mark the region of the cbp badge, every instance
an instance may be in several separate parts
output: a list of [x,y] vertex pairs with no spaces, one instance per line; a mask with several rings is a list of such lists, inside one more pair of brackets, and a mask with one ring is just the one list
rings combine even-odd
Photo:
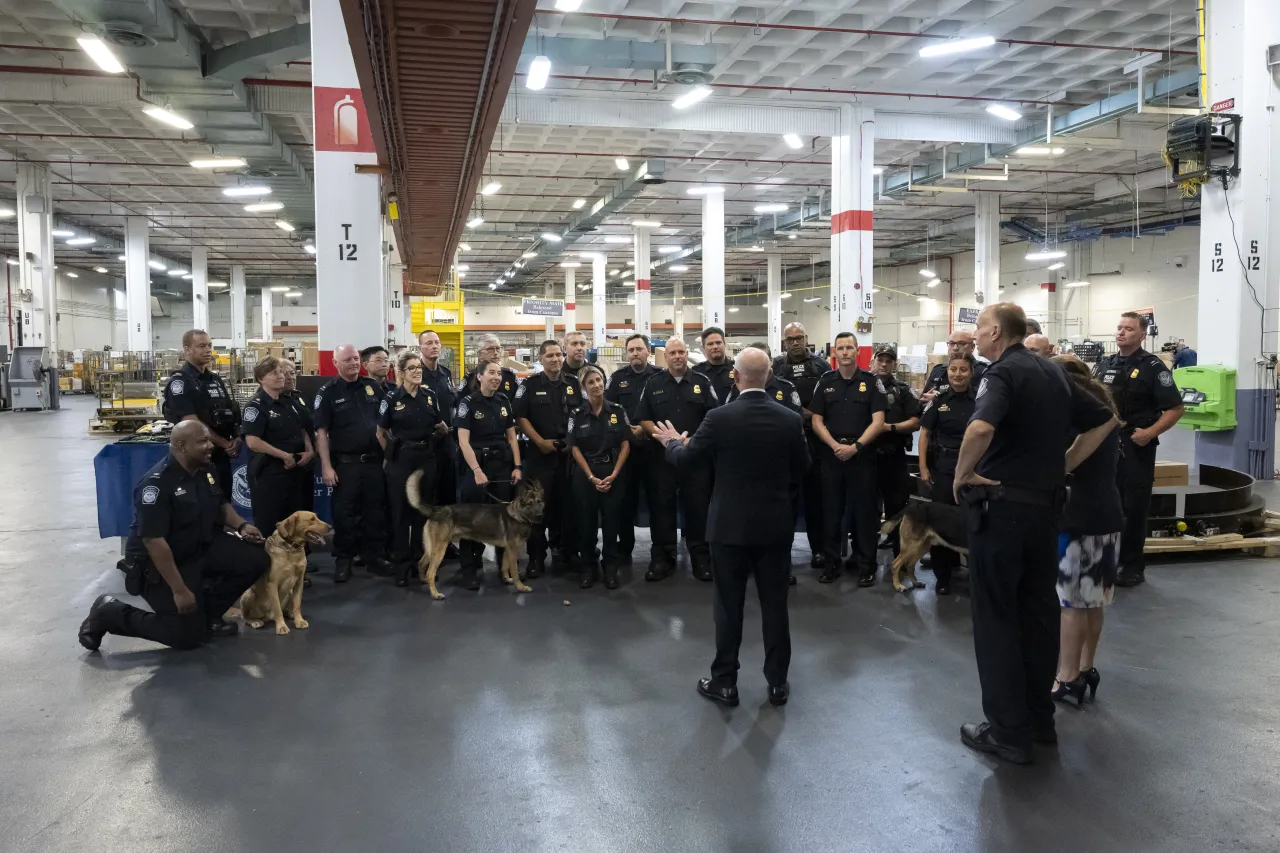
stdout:
[[783,398],[783,393],[780,389],[776,394],[776,398],[779,402],[783,401],[784,397]]
[[365,386],[366,394],[369,396],[374,396],[375,392],[372,386]]
[[216,485],[215,479],[212,473],[206,472],[206,476],[210,485]]
[[862,392],[866,392],[867,390],[867,386],[865,382],[860,382],[859,387],[859,391]]
[[1130,378],[1137,378],[1139,374],[1139,368],[1134,368],[1130,374]]
[[700,387],[701,386],[696,384],[693,386],[693,390],[695,394],[700,394],[701,392]]
[[941,404],[938,409],[939,412],[946,412],[950,410],[948,404]]
[[571,395],[575,392],[573,392],[573,387],[571,386],[566,386],[566,393],[567,395]]
[[484,416],[482,411],[478,410],[474,414],[474,418],[478,420],[479,419],[483,419]]
[[622,380],[619,384],[620,389],[621,388],[625,388],[629,387],[629,381],[627,380]]
[[501,411],[500,412],[502,417],[507,417],[508,413],[507,409],[504,407],[499,410]]
[[[405,403],[402,401],[396,404],[395,408],[398,412],[405,409]],[[383,404],[385,405],[386,400]]]
[[618,421],[616,413],[612,413],[610,416],[610,421],[609,421],[611,425],[617,425]]

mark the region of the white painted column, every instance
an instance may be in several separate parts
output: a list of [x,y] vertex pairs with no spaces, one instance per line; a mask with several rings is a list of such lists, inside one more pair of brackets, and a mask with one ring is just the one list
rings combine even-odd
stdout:
[[869,366],[873,342],[873,211],[875,195],[874,156],[874,112],[869,108],[844,105],[838,109],[837,134],[832,139],[831,336],[843,332],[855,332],[860,347],[859,364]]
[[703,187],[702,220],[703,239],[702,244],[702,328],[713,326],[724,328],[727,321],[725,298],[725,249],[724,196],[723,187]]
[[772,254],[767,257],[767,340],[772,353],[776,356],[782,352],[782,301],[781,297],[782,261],[781,255]]
[[[57,339],[57,306],[53,228],[52,220],[53,206],[49,171],[41,166],[19,162],[17,166],[16,202],[16,223],[18,231],[19,289],[31,292],[31,302],[16,301],[16,307],[23,312],[21,329],[23,345],[49,348],[50,364],[56,365]],[[149,338],[149,312],[147,333]]]
[[[1268,372],[1255,366],[1264,353],[1277,352],[1276,309],[1280,299],[1280,173],[1280,122],[1273,109],[1280,100],[1280,68],[1267,68],[1268,46],[1280,44],[1280,20],[1274,0],[1215,0],[1207,5],[1208,105],[1234,100],[1224,111],[1241,116],[1240,174],[1224,193],[1220,180],[1212,180],[1201,188],[1200,257],[1197,346],[1200,366],[1219,364],[1236,369],[1236,429],[1196,433],[1196,462],[1242,470],[1256,477],[1272,478],[1275,467],[1275,399]],[[1159,350],[1159,340],[1148,340],[1147,350]]]
[[209,321],[208,299],[207,248],[202,246],[191,246],[191,261],[193,312],[193,319],[192,328],[208,331]]
[[650,248],[650,228],[634,227],[634,250],[635,300],[634,325],[637,332],[648,336],[652,336],[651,309]]
[[684,312],[685,306],[683,292],[683,280],[677,277],[673,284],[673,335],[684,338]]
[[591,346],[597,348],[604,346],[607,334],[607,257],[603,252],[592,258],[592,318],[593,334]]
[[[548,315],[545,319],[545,324],[544,339],[549,340],[555,338],[555,318]],[[544,296],[546,300],[551,301],[555,300],[555,283],[548,281],[545,286]],[[573,273],[573,269],[565,269],[566,277],[571,277]]]
[[151,277],[148,223],[144,216],[128,216],[125,220],[126,294],[127,344],[129,351],[149,351],[154,348],[151,318],[150,295],[150,281]]
[[231,344],[233,348],[243,348],[246,344],[246,291],[244,267],[238,264],[230,266],[230,284]]
[[267,287],[263,287],[260,291],[261,303],[261,337],[265,340],[269,340],[273,338],[274,330],[273,314],[275,294]]
[[339,0],[313,0],[310,6],[312,56],[322,59],[312,66],[313,87],[317,310],[320,374],[334,376],[333,351],[341,343],[364,347],[386,340],[385,307],[388,301],[382,250],[381,179],[376,175],[354,173],[356,164],[376,164],[377,158]]
[[975,193],[975,248],[974,255],[975,271],[974,284],[976,301],[981,306],[999,302],[1000,264],[1000,194],[991,192]]
[[576,270],[568,267],[565,271],[564,298],[564,310],[563,317],[565,334],[576,330]]

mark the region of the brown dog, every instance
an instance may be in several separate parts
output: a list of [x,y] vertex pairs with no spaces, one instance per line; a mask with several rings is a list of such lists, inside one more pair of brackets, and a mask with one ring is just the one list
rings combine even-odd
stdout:
[[[887,535],[900,526],[900,552],[892,564],[893,588],[900,593],[910,588],[923,588],[924,584],[916,580],[915,565],[936,544],[967,556],[967,537],[965,509],[954,505],[912,500],[902,512],[885,522],[880,532]],[[903,582],[904,572],[910,587]]]
[[506,504],[458,504],[447,506],[433,506],[422,503],[418,488],[423,472],[417,471],[410,476],[406,484],[407,499],[414,508],[426,517],[423,535],[424,553],[419,563],[420,578],[428,587],[433,598],[439,600],[445,597],[436,587],[437,572],[450,542],[466,539],[505,549],[501,569],[504,583],[513,584],[519,592],[531,592],[531,588],[520,581],[516,557],[524,548],[534,522],[541,518],[544,510],[544,494],[541,484],[535,481],[519,483],[513,502]]
[[[297,511],[280,523],[266,541],[265,548],[271,559],[270,570],[242,595],[239,604],[239,614],[250,627],[261,628],[268,619],[274,620],[277,634],[289,634],[283,611],[288,610],[296,629],[305,629],[309,627],[301,612],[301,603],[306,567],[305,542],[309,540],[316,544],[324,544],[323,536],[333,529],[310,511]],[[236,616],[234,607],[227,615]],[[282,604],[283,600],[289,602],[287,609]]]

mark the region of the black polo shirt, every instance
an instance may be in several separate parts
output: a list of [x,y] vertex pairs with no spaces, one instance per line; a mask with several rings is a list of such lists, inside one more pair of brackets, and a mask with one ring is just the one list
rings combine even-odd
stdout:
[[421,385],[414,394],[409,394],[405,388],[399,386],[383,399],[379,405],[378,426],[386,430],[397,440],[412,442],[428,442],[436,436],[435,426],[445,420],[437,407],[434,392]]
[[470,445],[474,448],[490,448],[506,445],[506,430],[515,426],[511,402],[501,392],[495,392],[491,397],[486,397],[478,391],[459,400],[454,417],[454,428],[468,430]]
[[821,416],[827,430],[834,439],[851,443],[858,440],[871,424],[874,413],[886,411],[888,406],[886,394],[879,380],[871,373],[860,368],[855,370],[850,379],[844,379],[838,370],[830,370],[818,380],[809,409],[813,414]]
[[[798,414],[802,408],[799,395],[795,385],[787,380],[772,375],[765,387],[765,392],[769,397],[790,410]],[[735,384],[729,392],[726,402],[732,402],[740,398],[740,392]]]
[[733,361],[728,358],[718,365],[705,361],[697,365],[696,370],[709,378],[719,400],[723,402],[727,402],[729,395],[736,385]]
[[975,392],[972,386],[962,393],[949,389],[938,394],[925,408],[921,418],[921,427],[929,431],[929,443],[930,457],[926,463],[942,472],[954,472],[965,431],[976,406]]
[[787,354],[775,358],[772,366],[775,376],[786,379],[795,385],[803,408],[813,411],[811,404],[819,379],[832,370],[828,362],[815,354],[811,354],[799,361],[792,361]]
[[361,454],[381,452],[376,436],[378,410],[382,397],[378,394],[376,383],[365,377],[359,377],[352,383],[339,378],[334,379],[322,386],[314,402],[314,423],[317,430],[327,430],[330,454]]
[[576,367],[572,367],[567,360],[562,363],[562,374],[578,380],[581,369],[589,362],[585,361]]
[[[1095,367],[1095,376],[1108,387],[1124,424],[1122,428],[1127,434],[1138,428],[1148,428],[1156,423],[1163,412],[1182,405],[1181,394],[1175,383],[1171,372],[1157,356],[1140,348],[1127,357],[1118,353],[1103,357]],[[1158,439],[1153,439],[1151,445],[1158,445]]]
[[301,454],[305,451],[304,427],[293,401],[282,392],[275,401],[263,390],[259,390],[243,409],[241,435],[256,437],[279,450],[293,454]]
[[1008,348],[1000,358],[990,366],[978,384],[973,420],[983,420],[996,428],[988,450],[977,464],[976,473],[1008,487],[1046,492],[1062,488],[1065,482],[1065,453],[1074,434],[1100,426],[1112,417],[1111,410],[1070,380],[1060,366],[1027,350],[1019,343]]
[[647,380],[635,417],[641,421],[650,421],[658,424],[670,420],[677,432],[686,432],[691,436],[697,429],[708,412],[719,404],[709,379],[705,375],[689,369],[679,381],[667,370],[660,370]]
[[567,433],[567,425],[571,414],[578,410],[582,403],[581,387],[576,377],[562,373],[554,382],[543,371],[530,375],[517,390],[514,405],[514,415],[516,419],[527,419],[541,438],[552,441],[564,439]]
[[[934,366],[926,380],[924,387],[925,392],[932,391],[943,392],[949,389],[948,362]],[[981,377],[990,365],[986,362],[980,361],[975,358],[972,371],[971,387],[976,388]]]
[[[497,391],[504,394],[509,400],[514,400],[517,389],[520,383],[518,378],[513,370],[503,367],[501,371],[501,381]],[[476,371],[473,367],[464,378],[461,388],[462,395],[476,392],[479,388],[476,376]]]
[[[885,391],[887,406],[885,417],[885,424],[896,424],[920,416],[922,409],[920,402],[913,394],[909,385],[892,376],[888,377],[878,376]],[[912,446],[912,437],[910,433],[890,433],[886,431],[873,443],[878,452],[885,453],[903,452]]]
[[212,431],[224,439],[234,438],[240,425],[240,408],[228,391],[222,377],[212,370],[200,370],[187,361],[181,369],[171,375],[164,388],[162,410],[165,419],[175,424],[187,416],[194,415]]
[[427,367],[424,360],[423,365],[423,384],[433,392],[437,406],[442,413],[450,416],[459,399],[470,391],[456,389],[450,368],[441,363],[437,362],[437,368],[433,370]]
[[227,499],[216,484],[214,467],[206,465],[188,473],[171,454],[147,472],[137,483],[133,492],[134,517],[126,547],[126,556],[148,557],[143,539],[164,538],[170,548],[176,564],[181,566],[199,559],[222,529],[219,519]]
[[606,385],[605,394],[607,400],[621,404],[634,424],[639,422],[636,415],[643,390],[649,378],[661,370],[652,364],[646,364],[643,370],[637,372],[629,363],[613,372],[610,376]]
[[590,463],[592,459],[609,455],[613,458],[630,436],[631,423],[622,404],[606,401],[598,415],[592,412],[589,405],[584,406],[571,417],[568,424],[567,447],[571,449],[576,447]]

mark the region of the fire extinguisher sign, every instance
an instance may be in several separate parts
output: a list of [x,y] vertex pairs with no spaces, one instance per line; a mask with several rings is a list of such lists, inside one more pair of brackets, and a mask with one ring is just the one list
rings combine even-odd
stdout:
[[313,87],[315,134],[315,151],[326,151],[362,153],[373,153],[375,149],[362,94],[358,88],[325,87]]

